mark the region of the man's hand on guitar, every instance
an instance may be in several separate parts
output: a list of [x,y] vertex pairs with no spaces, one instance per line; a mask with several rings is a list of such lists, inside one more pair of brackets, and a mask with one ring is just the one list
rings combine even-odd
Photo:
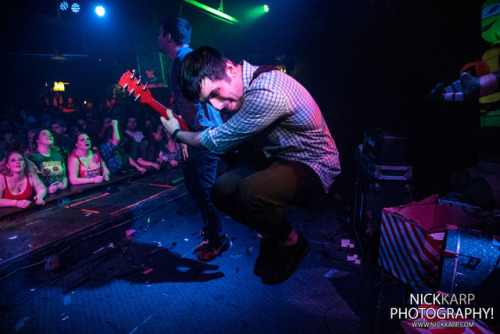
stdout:
[[171,134],[175,131],[175,130],[180,128],[179,122],[173,115],[173,113],[171,109],[167,109],[166,111],[167,117],[168,115],[168,121],[165,117],[161,117],[161,121],[166,130]]

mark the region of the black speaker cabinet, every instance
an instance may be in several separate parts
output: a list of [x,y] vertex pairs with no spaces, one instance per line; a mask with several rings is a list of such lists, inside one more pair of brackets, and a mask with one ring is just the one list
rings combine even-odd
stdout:
[[353,224],[353,229],[357,240],[357,244],[362,253],[364,258],[368,260],[373,260],[377,258],[381,225],[382,209],[388,207],[392,207],[407,204],[412,201],[412,166],[406,165],[378,165],[368,156],[364,154],[358,149],[356,153],[357,167],[357,175],[355,185],[355,189],[352,220]]

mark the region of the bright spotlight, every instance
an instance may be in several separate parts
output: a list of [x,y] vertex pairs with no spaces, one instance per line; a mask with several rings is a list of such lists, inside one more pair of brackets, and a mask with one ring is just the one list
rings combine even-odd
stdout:
[[71,9],[73,13],[78,13],[80,10],[80,6],[79,4],[75,2],[75,4],[74,2],[71,6]]
[[69,5],[67,1],[62,1],[60,4],[60,10],[64,11],[68,9],[69,7]]
[[105,9],[104,7],[99,5],[95,8],[95,12],[98,16],[103,17],[105,14]]
[[266,13],[269,12],[269,6],[267,5],[265,5],[264,4],[263,9]]

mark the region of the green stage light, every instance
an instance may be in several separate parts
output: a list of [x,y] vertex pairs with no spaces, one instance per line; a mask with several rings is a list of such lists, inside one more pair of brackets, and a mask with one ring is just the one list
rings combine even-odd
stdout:
[[245,19],[249,21],[252,21],[257,19],[263,15],[269,12],[270,9],[268,5],[258,5],[260,6],[254,7],[252,8],[247,11],[245,15]]
[[194,0],[184,0],[184,1],[204,10],[210,13],[213,17],[228,23],[234,24],[239,22],[237,19],[224,13],[223,12],[203,4]]

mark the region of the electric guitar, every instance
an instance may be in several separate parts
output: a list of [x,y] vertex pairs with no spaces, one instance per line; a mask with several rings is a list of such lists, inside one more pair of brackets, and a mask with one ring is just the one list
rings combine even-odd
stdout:
[[[150,91],[146,88],[147,84],[142,84],[140,79],[135,78],[135,73],[128,71],[122,75],[118,83],[119,86],[123,88],[123,90],[129,92],[129,96],[130,95],[134,96],[136,101],[139,101],[148,105],[159,114],[164,117],[168,120],[169,118],[167,115],[167,108],[153,98]],[[173,113],[173,116],[178,120],[181,130],[185,131],[189,131],[188,127],[184,120],[177,115]]]

